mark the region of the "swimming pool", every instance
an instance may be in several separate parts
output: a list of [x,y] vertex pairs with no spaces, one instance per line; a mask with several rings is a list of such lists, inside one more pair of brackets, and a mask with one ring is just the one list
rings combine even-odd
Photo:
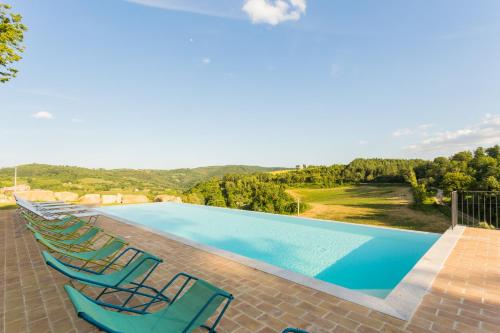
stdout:
[[379,298],[385,298],[438,239],[440,234],[407,231],[287,216],[204,206],[172,203],[145,204],[103,207],[99,208],[101,212],[124,219],[157,231],[164,232],[192,241],[227,251],[310,277]]

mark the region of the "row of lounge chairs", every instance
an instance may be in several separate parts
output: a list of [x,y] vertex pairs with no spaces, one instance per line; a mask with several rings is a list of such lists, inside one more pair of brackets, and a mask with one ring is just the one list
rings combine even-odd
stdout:
[[[55,213],[50,207],[58,207],[56,211],[74,208],[63,203],[34,203],[17,198],[20,209],[20,214],[25,223],[26,228],[32,232],[35,238],[44,248],[42,255],[47,265],[69,278],[71,282],[64,286],[78,316],[106,332],[191,332],[200,327],[212,332],[216,332],[216,328],[234,298],[230,293],[190,274],[183,272],[177,274],[160,289],[150,283],[151,276],[163,260],[155,255],[129,245],[124,239],[108,233],[94,224],[74,215],[69,215],[68,210],[54,219]],[[305,333],[298,329],[287,328],[284,332],[293,333]],[[87,213],[89,218],[94,216]]]
[[14,195],[17,205],[24,210],[32,215],[38,216],[49,221],[58,220],[67,216],[72,216],[80,218],[87,218],[91,221],[96,220],[100,214],[96,211],[84,206],[64,203],[63,201],[43,202],[39,203],[25,200],[16,195]]

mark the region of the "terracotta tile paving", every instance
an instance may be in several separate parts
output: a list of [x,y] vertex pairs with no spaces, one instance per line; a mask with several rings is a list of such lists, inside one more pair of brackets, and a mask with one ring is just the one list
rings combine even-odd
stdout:
[[[295,326],[314,332],[395,332],[500,332],[500,231],[467,229],[436,279],[431,290],[426,296],[410,321],[406,322],[369,309],[262,272],[168,239],[141,229],[108,219],[100,218],[99,225],[116,234],[125,237],[132,244],[162,257],[165,261],[152,278],[160,284],[167,282],[176,272],[185,271],[207,280],[234,294],[235,299],[219,327],[218,332],[255,332],[266,333],[277,332],[288,326]],[[68,280],[45,265],[40,254],[40,247],[29,232],[20,227],[20,221],[13,211],[0,211],[0,332],[96,332],[95,328],[77,317],[62,287]]]

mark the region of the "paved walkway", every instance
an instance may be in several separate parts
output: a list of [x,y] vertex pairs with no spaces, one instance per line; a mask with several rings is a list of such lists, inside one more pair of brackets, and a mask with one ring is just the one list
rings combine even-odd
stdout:
[[[280,331],[287,326],[295,326],[314,332],[367,332],[500,332],[500,231],[467,229],[434,283],[431,291],[425,298],[409,322],[399,320],[372,310],[302,286],[165,238],[138,228],[107,219],[101,219],[100,225],[109,231],[127,238],[132,244],[152,252],[165,259],[166,263],[154,274],[160,285],[179,271],[185,271],[205,279],[234,294],[235,299],[219,328],[219,332],[254,332],[267,333]],[[45,265],[40,254],[40,249],[30,233],[19,228],[13,211],[0,211],[0,332],[16,333],[25,332],[95,332],[95,328],[77,317],[63,290],[66,279]]]

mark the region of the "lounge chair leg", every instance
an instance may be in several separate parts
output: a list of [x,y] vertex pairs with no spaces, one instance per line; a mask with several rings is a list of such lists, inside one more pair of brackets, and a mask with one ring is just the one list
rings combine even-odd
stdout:
[[108,288],[104,288],[101,292],[95,299],[95,300],[99,300],[99,298],[103,296],[106,292]]

